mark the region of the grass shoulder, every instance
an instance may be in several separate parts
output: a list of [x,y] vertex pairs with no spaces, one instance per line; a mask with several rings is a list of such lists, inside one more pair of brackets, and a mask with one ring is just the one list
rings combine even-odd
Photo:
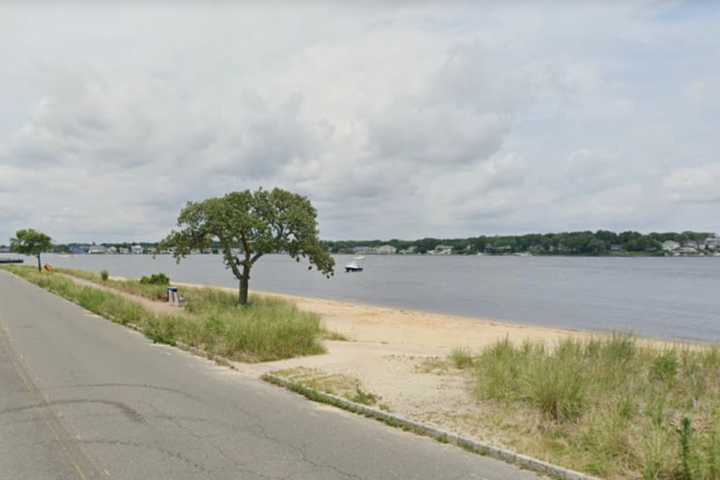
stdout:
[[[325,349],[320,341],[326,333],[322,328],[318,314],[301,311],[292,303],[276,298],[252,296],[250,305],[239,307],[235,295],[216,289],[187,288],[183,291],[187,304],[175,314],[159,314],[148,310],[140,304],[115,292],[79,285],[62,275],[38,271],[28,267],[8,266],[7,270],[37,285],[118,323],[137,325],[151,340],[172,345],[179,341],[207,352],[234,360],[251,362],[268,361],[324,353]],[[154,300],[163,300],[167,294],[167,285],[142,284],[137,281],[104,280],[97,274],[72,270],[59,270],[64,273],[120,291]]]

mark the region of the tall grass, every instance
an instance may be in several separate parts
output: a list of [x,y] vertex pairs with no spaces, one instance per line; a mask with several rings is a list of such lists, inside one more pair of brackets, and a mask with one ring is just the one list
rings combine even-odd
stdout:
[[[30,268],[11,266],[8,270],[89,310],[123,324],[131,323],[140,327],[147,336],[157,342],[173,344],[179,341],[205,350],[210,353],[244,361],[267,361],[325,352],[319,340],[322,332],[318,315],[301,311],[292,304],[279,299],[252,297],[252,304],[246,307],[237,306],[235,296],[223,291],[208,289],[187,289],[184,293],[188,302],[183,312],[176,315],[159,315],[149,311],[137,303],[127,299],[118,294],[78,285],[61,275],[37,272]],[[109,280],[104,285],[113,287],[120,285],[119,289],[153,299],[162,298],[159,289],[165,291],[167,287]],[[100,282],[100,276],[85,273],[78,275],[73,271],[75,275],[88,280]]]
[[473,358],[471,353],[468,349],[462,348],[454,348],[450,353],[449,358],[452,364],[457,368],[463,369],[472,366],[473,362]]
[[184,290],[187,301],[186,311],[192,316],[202,320],[186,333],[195,343],[203,345],[211,351],[228,356],[234,356],[234,352],[252,352],[263,359],[288,358],[297,355],[299,351],[308,354],[324,352],[318,341],[322,331],[318,314],[301,311],[293,304],[284,300],[251,295],[249,306],[238,306],[236,296],[230,293],[214,289],[190,289]]
[[633,338],[622,334],[586,340],[567,339],[553,345],[533,341],[517,345],[506,339],[486,348],[470,361],[462,360],[472,375],[475,399],[502,418],[500,437],[521,446],[524,451],[593,474],[614,478],[681,479],[720,479],[720,353],[717,348],[679,347],[655,348],[641,345]]

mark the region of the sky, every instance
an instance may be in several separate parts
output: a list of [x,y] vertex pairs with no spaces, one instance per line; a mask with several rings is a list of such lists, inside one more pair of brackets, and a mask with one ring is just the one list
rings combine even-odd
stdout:
[[118,242],[162,239],[174,226],[184,204],[237,190],[282,187],[308,196],[316,207],[322,239],[454,237],[577,230],[720,231],[720,2],[628,0],[624,1],[382,2],[169,2],[3,2],[0,8],[0,245],[19,228],[32,227],[48,233],[56,241]]

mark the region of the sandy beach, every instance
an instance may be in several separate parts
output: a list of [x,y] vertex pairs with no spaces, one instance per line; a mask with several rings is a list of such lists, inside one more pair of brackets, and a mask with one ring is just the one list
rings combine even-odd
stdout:
[[[507,323],[488,319],[465,317],[403,309],[365,305],[333,300],[313,298],[259,291],[251,293],[280,298],[293,302],[300,309],[320,314],[325,328],[345,335],[354,342],[375,343],[398,348],[403,351],[412,351],[430,353],[447,352],[456,347],[461,347],[476,350],[506,337],[514,341],[522,342],[526,339],[552,341],[570,336],[588,336],[586,332]],[[221,288],[235,293],[236,289],[177,282],[173,283],[179,287],[197,287]]]
[[[429,361],[444,360],[455,347],[476,351],[505,338],[515,342],[538,340],[552,343],[566,337],[588,337],[590,333],[533,326],[517,325],[490,320],[350,303],[346,302],[255,291],[251,293],[281,298],[295,303],[298,308],[319,314],[323,324],[328,330],[345,335],[350,341],[323,341],[327,349],[326,354],[278,361],[252,364],[235,362],[234,367],[243,374],[257,378],[265,373],[291,369],[314,370],[317,377],[339,376],[357,379],[362,388],[378,396],[380,402],[389,409],[411,419],[431,423],[451,431],[498,443],[493,435],[473,428],[471,418],[482,413],[472,399],[466,377],[456,373],[439,375],[427,366]],[[174,282],[180,288],[207,287],[202,285]],[[230,287],[223,290],[234,292]]]

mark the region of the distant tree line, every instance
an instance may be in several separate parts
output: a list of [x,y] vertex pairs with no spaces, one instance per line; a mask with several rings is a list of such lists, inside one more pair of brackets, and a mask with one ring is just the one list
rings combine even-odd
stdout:
[[[691,241],[701,242],[713,234],[706,232],[695,232],[691,231],[642,234],[634,231],[627,231],[619,233],[603,230],[537,234],[493,236],[481,236],[465,238],[424,238],[416,240],[402,240],[398,239],[384,240],[356,240],[324,241],[320,242],[330,253],[351,254],[359,247],[376,248],[383,245],[390,245],[396,248],[398,252],[425,254],[433,251],[440,246],[450,247],[453,254],[470,255],[481,253],[500,255],[504,254],[529,253],[536,255],[572,255],[593,256],[616,255],[663,255],[662,242],[673,241],[681,244]],[[134,242],[132,243],[101,243],[106,247],[128,248],[134,244],[139,244],[148,252],[158,251],[159,242]],[[221,253],[222,249],[220,243],[213,239],[201,248],[203,253]],[[78,244],[55,244],[47,250],[59,253],[69,252],[71,247]]]
[[704,232],[694,232],[688,231],[680,233],[671,232],[642,234],[631,230],[619,233],[603,230],[593,231],[496,236],[483,236],[464,238],[425,238],[413,241],[394,239],[389,240],[341,241],[329,241],[323,242],[332,253],[353,253],[357,247],[377,247],[383,245],[391,245],[401,252],[423,254],[433,251],[439,246],[450,246],[453,254],[466,254],[470,255],[479,253],[496,254],[530,253],[537,255],[581,255],[590,256],[613,255],[662,255],[662,242],[670,240],[682,243],[689,241],[702,241],[712,234]]

